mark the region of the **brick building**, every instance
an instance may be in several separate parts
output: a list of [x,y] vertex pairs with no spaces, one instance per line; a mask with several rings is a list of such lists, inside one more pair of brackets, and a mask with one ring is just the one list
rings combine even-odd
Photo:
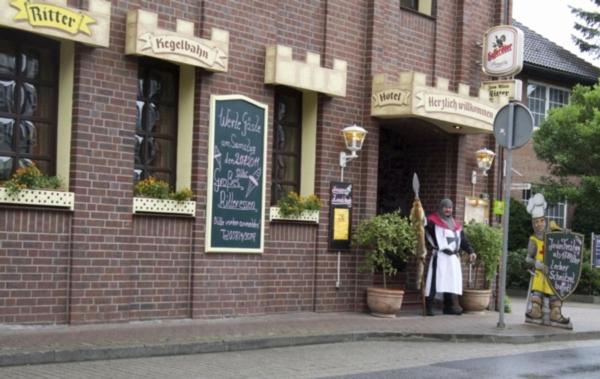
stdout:
[[[406,213],[413,196],[410,181],[416,171],[421,181],[421,196],[426,211],[433,212],[442,196],[454,199],[458,219],[464,216],[467,196],[480,193],[497,194],[498,175],[482,176],[472,185],[476,149],[493,146],[492,124],[495,105],[479,85],[490,78],[481,73],[481,37],[488,28],[506,22],[507,0],[452,1],[344,0],[315,1],[64,0],[20,2],[3,0],[0,14],[0,180],[7,180],[17,169],[35,162],[44,173],[62,177],[64,191],[49,194],[34,190],[16,200],[3,192],[0,207],[0,323],[86,323],[175,318],[203,318],[304,311],[363,311],[366,288],[374,279],[358,270],[361,253],[352,249],[339,256],[328,248],[330,183],[340,179],[339,153],[345,149],[340,130],[355,123],[369,131],[363,148],[345,170],[345,181],[353,184],[352,224],[382,211],[399,208]],[[318,222],[292,222],[277,217],[272,208],[278,197],[292,188],[303,195],[316,194],[323,200]],[[134,196],[134,183],[151,175],[165,180],[177,191],[189,186],[194,193],[193,202],[156,205]],[[250,219],[234,216],[240,210],[252,213]]]
[[[525,33],[525,49],[523,70],[517,78],[522,81],[522,100],[530,109],[534,118],[534,128],[537,128],[546,117],[550,109],[561,106],[568,103],[571,90],[576,84],[591,86],[597,83],[600,76],[600,69],[573,54],[532,30],[526,26],[514,21],[513,25],[519,27]],[[531,196],[531,186],[540,183],[543,176],[550,176],[547,163],[538,159],[533,149],[533,144],[531,141],[515,152],[513,166],[521,174],[514,179],[526,189],[513,192],[513,197],[525,201]],[[550,204],[546,212],[548,217],[562,227],[570,227],[573,210],[566,201],[555,204]]]

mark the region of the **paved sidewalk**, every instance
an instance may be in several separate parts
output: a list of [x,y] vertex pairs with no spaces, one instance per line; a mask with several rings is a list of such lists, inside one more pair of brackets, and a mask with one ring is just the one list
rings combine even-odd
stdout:
[[0,325],[0,366],[141,357],[164,355],[216,352],[378,339],[474,341],[509,343],[529,343],[541,341],[554,341],[600,339],[600,305],[567,302],[562,312],[572,320],[574,327],[572,331],[555,328],[524,324],[524,299],[512,298],[513,313],[505,315],[505,329],[497,328],[498,312],[485,312],[481,314],[465,314],[461,316],[439,315],[424,318],[415,312],[404,312],[395,319],[376,318],[364,313],[302,313],[235,318],[214,320],[186,320],[135,322],[116,324],[33,326]]

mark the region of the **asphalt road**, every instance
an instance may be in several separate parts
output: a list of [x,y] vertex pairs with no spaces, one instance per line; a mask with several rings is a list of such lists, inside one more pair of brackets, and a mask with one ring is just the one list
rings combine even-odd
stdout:
[[49,378],[71,379],[108,378],[114,379],[155,378],[179,379],[184,378],[266,378],[451,378],[600,378],[600,364],[598,358],[600,351],[600,341],[581,341],[519,345],[486,343],[423,342],[390,341],[368,341],[208,354],[54,364],[0,368],[0,379]]

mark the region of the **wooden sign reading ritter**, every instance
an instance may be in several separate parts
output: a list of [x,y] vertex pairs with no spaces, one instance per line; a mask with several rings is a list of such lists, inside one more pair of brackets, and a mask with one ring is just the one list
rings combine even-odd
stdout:
[[9,4],[14,8],[18,9],[18,13],[14,17],[15,21],[25,20],[31,25],[35,27],[47,27],[61,30],[71,34],[83,33],[89,36],[92,34],[89,28],[89,24],[97,23],[95,19],[85,14],[55,5],[38,3],[32,3],[25,0],[14,0]]

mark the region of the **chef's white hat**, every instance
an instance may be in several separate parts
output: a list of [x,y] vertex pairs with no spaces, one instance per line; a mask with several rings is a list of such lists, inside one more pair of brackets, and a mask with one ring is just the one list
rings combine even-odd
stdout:
[[545,213],[545,209],[547,208],[547,202],[542,194],[538,193],[529,199],[527,206],[527,210],[531,215],[533,219],[543,217]]

